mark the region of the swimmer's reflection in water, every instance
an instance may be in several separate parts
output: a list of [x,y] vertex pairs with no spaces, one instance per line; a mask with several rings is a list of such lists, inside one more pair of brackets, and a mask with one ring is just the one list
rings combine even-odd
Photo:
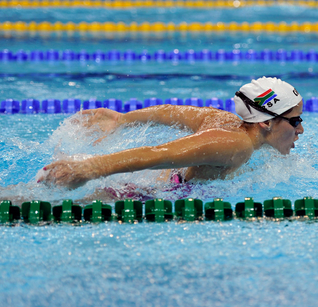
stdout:
[[[87,128],[96,125],[106,134],[121,125],[136,122],[145,123],[149,121],[166,125],[175,125],[192,130],[192,134],[158,146],[145,146],[126,150],[106,155],[97,155],[82,161],[60,160],[43,167],[44,173],[39,176],[38,182],[73,188],[79,187],[90,180],[115,174],[150,169],[174,170],[175,174],[181,174],[178,170],[183,170],[179,180],[188,182],[192,179],[224,179],[228,174],[232,173],[249,160],[253,152],[264,145],[268,145],[276,149],[282,154],[288,154],[295,145],[299,135],[304,132],[301,116],[303,107],[302,97],[291,85],[279,79],[263,77],[244,85],[235,95],[236,112],[243,120],[234,114],[221,110],[209,107],[201,107],[164,105],[151,107],[123,114],[104,108],[82,111],[82,115],[88,117]],[[170,182],[171,178],[171,170],[164,179]]]

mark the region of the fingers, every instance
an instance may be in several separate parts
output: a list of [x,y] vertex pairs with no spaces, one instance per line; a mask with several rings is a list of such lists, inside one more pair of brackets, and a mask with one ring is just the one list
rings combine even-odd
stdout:
[[98,108],[96,109],[88,109],[80,111],[82,113],[80,114],[87,115],[95,115],[97,113],[102,113],[106,111],[106,110],[109,111],[107,108]]
[[96,112],[96,110],[92,109],[88,109],[86,110],[82,110],[76,113],[76,114],[75,118],[72,118],[70,119],[72,124],[79,124],[83,121],[79,118],[79,116],[84,115],[89,115],[94,116]]
[[71,119],[71,123],[77,125],[82,124],[85,128],[85,126],[89,126],[92,125],[92,119],[96,116],[96,112],[98,115],[98,109],[86,109],[88,110],[83,110],[76,113],[79,115],[86,115],[84,116],[90,115],[86,119],[87,122],[80,117],[73,118]]
[[58,164],[60,163],[58,162],[54,162],[44,167],[43,168],[44,171],[48,171],[52,169]]
[[46,183],[52,183],[56,184],[56,181],[59,175],[59,169],[64,162],[64,161],[56,161],[58,162],[54,162],[44,167],[38,172],[37,177],[37,183],[43,182]]
[[62,187],[63,186],[71,189],[76,188],[84,184],[86,181],[81,180],[81,176],[76,171],[77,162],[66,161],[62,160],[63,161],[58,161],[50,164],[46,166],[41,170],[39,170],[37,183],[43,183],[49,185],[53,184],[53,185]]
[[116,126],[118,121],[119,113],[115,111],[105,108],[99,108],[97,109],[90,109],[81,111],[81,114],[88,116],[84,119],[86,120],[81,121],[78,119],[74,119],[74,123],[80,123],[83,127],[91,129],[96,129],[96,131],[101,130],[105,132],[108,131],[113,130]]
[[84,110],[82,114],[85,115],[90,115],[86,118],[86,122],[83,122],[83,126],[87,128],[89,128],[95,125],[99,125],[101,120],[103,119],[103,114],[101,109],[95,109],[93,110]]
[[51,170],[52,169],[51,165],[47,165],[49,166],[42,168],[44,169],[40,169],[36,177],[37,184],[38,183],[43,183],[47,184],[49,183],[53,183],[54,181],[52,177]]
[[37,179],[37,183],[44,183],[46,184],[53,183],[52,179],[50,178],[49,174],[45,174],[47,175],[39,176]]
[[97,109],[88,109],[86,110],[82,110],[81,113],[83,115],[93,115],[99,110]]

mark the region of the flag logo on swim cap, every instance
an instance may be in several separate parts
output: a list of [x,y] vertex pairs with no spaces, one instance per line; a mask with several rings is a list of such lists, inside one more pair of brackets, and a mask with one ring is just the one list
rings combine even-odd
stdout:
[[254,101],[255,102],[260,106],[263,106],[269,102],[277,96],[277,94],[271,89],[269,89],[255,98]]
[[292,85],[279,79],[270,77],[265,77],[254,80],[249,83],[242,86],[239,91],[251,100],[251,104],[246,103],[240,96],[236,95],[234,97],[236,111],[239,116],[241,116],[245,123],[257,123],[266,121],[275,117],[264,111],[265,109],[274,113],[280,115],[299,104],[302,100],[301,95],[296,91]]

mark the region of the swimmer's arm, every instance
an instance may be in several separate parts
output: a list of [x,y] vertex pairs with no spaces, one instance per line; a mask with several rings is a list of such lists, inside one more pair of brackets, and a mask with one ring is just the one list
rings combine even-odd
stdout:
[[195,132],[199,129],[206,117],[215,114],[220,111],[213,108],[203,107],[184,106],[166,105],[160,105],[129,112],[119,117],[118,122],[119,125],[124,124],[135,122],[140,122],[145,123],[150,121],[166,125],[176,125],[182,128],[188,128]]
[[190,135],[168,143],[157,146],[149,146],[131,149],[107,155],[97,156],[81,161],[57,161],[45,167],[44,170],[48,171],[47,175],[39,179],[39,182],[53,183],[57,185],[67,186],[73,188],[81,185],[90,180],[118,173],[132,172],[147,169],[167,169],[206,165],[221,167],[227,167],[236,168],[246,162],[253,152],[253,148],[250,139],[238,132],[233,132],[217,129],[213,129]]
[[94,165],[94,169],[100,170],[99,176],[107,176],[112,174],[137,171],[145,169],[167,169],[206,165],[222,167],[238,167],[247,161],[253,152],[253,148],[249,138],[244,137],[239,133],[222,130],[213,129],[213,131],[209,130],[201,132],[158,146],[149,146],[131,149],[108,155],[93,157],[91,161]]
[[[186,128],[190,129],[194,132],[201,130],[208,129],[218,116],[221,111],[210,107],[177,106],[171,105],[162,105],[160,106],[155,106],[133,111],[123,114],[109,109],[103,108],[81,111],[81,114],[88,116],[87,120],[84,124],[85,127],[89,128],[97,125],[103,131],[108,132],[121,125],[137,122],[146,123],[150,121],[170,126],[175,124],[181,128]],[[233,118],[229,120],[233,122]],[[224,122],[224,116],[222,118]]]

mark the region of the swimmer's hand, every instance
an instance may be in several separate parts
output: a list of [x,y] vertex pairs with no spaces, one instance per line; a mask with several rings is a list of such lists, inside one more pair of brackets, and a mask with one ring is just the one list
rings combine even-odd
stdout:
[[88,181],[97,177],[93,168],[92,164],[89,160],[79,161],[70,161],[62,160],[60,161],[54,162],[44,167],[43,170],[45,172],[39,172],[39,177],[37,181],[38,183],[42,182],[46,184],[53,184],[59,186],[64,186],[68,188],[73,189],[79,187],[83,185]]
[[93,127],[94,126],[98,126],[100,130],[104,131],[105,132],[109,132],[115,129],[118,125],[119,121],[122,116],[122,114],[118,112],[105,108],[97,108],[99,109],[83,110],[82,113],[84,115],[88,115],[88,117],[87,122],[84,123],[84,127],[89,128]]

